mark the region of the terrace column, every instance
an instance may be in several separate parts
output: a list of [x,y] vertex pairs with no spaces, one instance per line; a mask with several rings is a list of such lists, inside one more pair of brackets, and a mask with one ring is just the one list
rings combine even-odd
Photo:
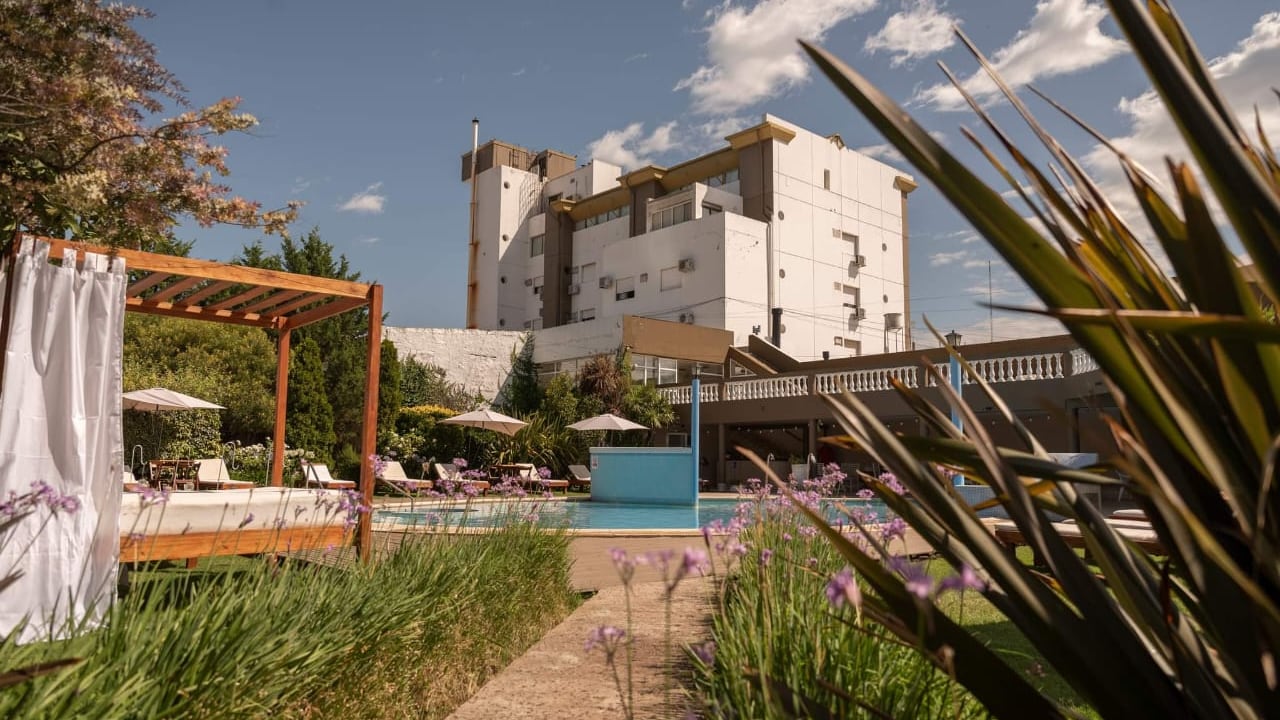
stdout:
[[270,477],[270,485],[276,487],[282,486],[283,474],[283,462],[285,446],[285,428],[290,357],[290,344],[292,331],[283,327],[279,329],[276,377],[276,399]]

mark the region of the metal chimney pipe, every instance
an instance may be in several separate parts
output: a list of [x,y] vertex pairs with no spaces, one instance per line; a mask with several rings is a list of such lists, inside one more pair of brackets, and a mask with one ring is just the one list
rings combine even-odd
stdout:
[[479,244],[477,236],[477,179],[476,175],[478,144],[478,134],[479,122],[478,118],[473,118],[472,124],[473,134],[473,143],[470,164],[471,191],[468,284],[467,295],[466,326],[469,330],[479,327],[476,319],[478,295],[478,288],[477,269]]

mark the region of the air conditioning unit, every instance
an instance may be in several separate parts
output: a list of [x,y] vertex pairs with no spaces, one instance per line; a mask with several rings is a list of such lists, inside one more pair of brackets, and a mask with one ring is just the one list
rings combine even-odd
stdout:
[[567,294],[572,296],[581,293],[581,288],[580,284],[575,283],[568,286]]
[[678,269],[681,272],[692,272],[694,269],[694,261],[690,258],[679,260]]
[[860,320],[864,320],[866,317],[866,308],[858,307],[852,310],[852,314],[856,319]]
[[693,324],[695,319],[694,313],[681,313],[679,316],[679,322],[687,324]]
[[854,264],[858,267],[866,267],[866,259],[865,255],[859,254],[855,256]]
[[610,275],[606,275],[599,278],[599,289],[605,289],[613,287],[614,278]]
[[524,281],[524,286],[529,287],[533,285],[533,279],[531,278],[526,278]]

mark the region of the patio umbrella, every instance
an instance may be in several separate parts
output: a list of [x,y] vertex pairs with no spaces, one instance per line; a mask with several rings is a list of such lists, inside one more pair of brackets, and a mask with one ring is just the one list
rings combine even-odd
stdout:
[[582,431],[602,430],[609,431],[644,430],[650,428],[610,413],[600,415],[583,420],[567,426],[571,429]]
[[512,436],[528,423],[522,421],[488,409],[483,409],[469,412],[440,421],[444,424],[453,424],[495,431]]
[[123,394],[123,408],[147,412],[187,410],[194,409],[225,409],[224,407],[207,401],[164,388],[151,388],[143,390],[134,391]]

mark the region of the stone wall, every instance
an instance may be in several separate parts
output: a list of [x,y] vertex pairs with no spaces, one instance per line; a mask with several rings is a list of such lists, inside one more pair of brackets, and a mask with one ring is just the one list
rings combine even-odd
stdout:
[[383,337],[395,343],[400,358],[411,356],[419,361],[441,367],[446,371],[448,380],[493,401],[510,375],[512,354],[524,345],[525,333],[520,331],[473,330],[452,328],[419,328],[385,327]]

